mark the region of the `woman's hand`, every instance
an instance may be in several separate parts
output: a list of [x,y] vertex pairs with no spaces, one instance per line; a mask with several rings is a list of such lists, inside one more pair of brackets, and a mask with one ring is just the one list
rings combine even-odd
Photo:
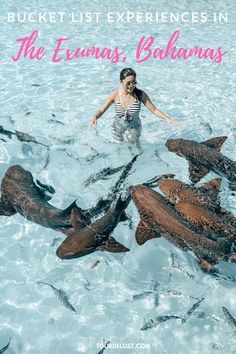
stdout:
[[94,117],[90,120],[88,127],[91,128],[93,128],[97,123],[97,119],[98,118]]
[[168,117],[164,120],[167,122],[167,123],[172,125],[179,126],[180,123],[176,120],[172,118]]
[[115,97],[116,93],[116,90],[113,90],[106,100],[102,107],[100,107],[98,111],[97,111],[89,122],[88,126],[89,128],[93,128],[97,123],[97,121],[106,111],[114,102]]

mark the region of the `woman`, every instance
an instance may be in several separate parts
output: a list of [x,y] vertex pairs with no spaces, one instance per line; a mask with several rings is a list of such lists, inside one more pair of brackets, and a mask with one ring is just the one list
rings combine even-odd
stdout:
[[114,102],[116,115],[113,125],[115,135],[120,140],[124,140],[124,135],[127,131],[129,141],[136,142],[141,132],[141,122],[139,116],[142,102],[154,115],[170,124],[178,125],[178,122],[167,115],[154,106],[147,94],[143,91],[137,88],[136,73],[132,68],[124,68],[120,73],[120,81],[121,85],[118,90],[113,90],[105,102],[95,114],[92,118],[89,123],[90,128],[96,125],[97,121]]

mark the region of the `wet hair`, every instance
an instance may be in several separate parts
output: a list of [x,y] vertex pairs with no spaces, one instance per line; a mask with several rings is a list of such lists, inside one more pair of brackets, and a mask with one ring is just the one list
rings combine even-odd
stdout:
[[136,72],[131,68],[124,68],[120,73],[120,80],[122,81],[127,77],[133,75],[136,79]]
[[[131,76],[131,75],[135,77],[136,80],[136,72],[131,68],[125,68],[121,70],[120,75],[120,81],[123,81],[126,77]],[[140,102],[142,98],[142,92],[143,91],[139,90],[136,86],[133,91],[134,94],[138,99]]]

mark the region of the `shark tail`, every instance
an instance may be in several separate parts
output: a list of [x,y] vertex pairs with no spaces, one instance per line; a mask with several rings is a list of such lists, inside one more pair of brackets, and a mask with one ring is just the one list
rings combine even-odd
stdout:
[[[191,182],[195,184],[196,183],[198,182],[210,172],[210,169],[204,166],[199,166],[194,163],[190,161],[189,164],[189,174]],[[208,139],[207,140],[200,143],[208,147],[217,150],[219,153],[220,151],[222,146],[226,140],[227,138],[227,136],[218,136],[220,137],[216,137]]]
[[123,212],[128,205],[130,201],[131,197],[130,193],[128,193],[128,195],[124,198],[126,199],[122,199],[122,198],[121,194],[117,200],[116,205],[115,203],[115,208]]
[[116,183],[112,189],[112,193],[116,193],[118,192],[121,185],[128,175],[134,163],[139,155],[135,155],[130,162],[126,165],[125,166],[121,174],[119,179]]
[[211,138],[201,143],[209,147],[217,150],[220,151],[222,146],[228,137],[226,136],[221,136],[217,137]]

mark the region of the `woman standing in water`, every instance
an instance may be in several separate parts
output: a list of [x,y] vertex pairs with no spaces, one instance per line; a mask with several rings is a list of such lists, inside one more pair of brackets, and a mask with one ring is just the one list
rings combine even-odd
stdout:
[[116,90],[113,90],[103,105],[99,109],[92,118],[89,123],[90,128],[96,125],[97,121],[114,102],[116,115],[113,125],[114,133],[117,138],[122,141],[124,139],[124,135],[127,131],[129,141],[133,143],[136,142],[141,132],[141,122],[139,115],[142,103],[156,116],[169,124],[178,125],[178,122],[156,108],[146,93],[135,86],[137,85],[136,78],[136,72],[130,68],[124,68],[120,73],[120,82],[121,86]]

